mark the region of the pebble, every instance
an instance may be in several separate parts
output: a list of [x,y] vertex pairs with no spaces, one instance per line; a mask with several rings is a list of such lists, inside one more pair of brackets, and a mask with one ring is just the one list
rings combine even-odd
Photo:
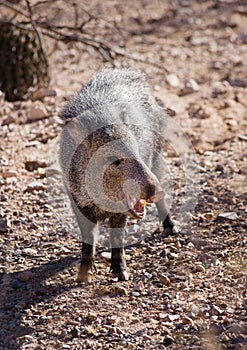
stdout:
[[25,191],[31,193],[35,191],[44,190],[45,190],[46,186],[41,182],[35,181],[29,184],[28,185]]
[[196,262],[195,264],[195,268],[194,268],[196,272],[205,272],[206,268],[200,263]]
[[214,214],[211,212],[206,213],[202,214],[202,217],[206,220],[213,220],[214,218]]
[[32,172],[33,171],[38,169],[39,168],[43,168],[47,167],[47,162],[39,160],[28,160],[24,162],[25,166],[25,169]]
[[108,261],[112,260],[111,259],[111,252],[102,252],[101,255],[101,257],[107,260]]
[[215,171],[224,172],[224,166],[221,164],[217,164],[216,169],[215,167]]
[[39,141],[31,141],[27,143],[26,142],[25,147],[34,147],[41,144],[40,143]]
[[27,255],[34,256],[32,255],[37,255],[37,251],[34,249],[30,248],[27,248],[23,249],[23,252]]
[[2,218],[4,219],[0,219],[0,232],[4,233],[5,232],[10,228],[11,228],[11,223],[9,219],[7,218]]
[[38,107],[34,107],[36,108],[32,108],[29,112],[28,120],[26,121],[30,122],[33,122],[44,119],[47,115],[46,110],[44,108]]
[[9,165],[8,164],[8,160],[5,156],[1,156],[0,159],[0,167],[3,166]]
[[12,115],[9,115],[5,118],[4,118],[1,124],[2,126],[9,125],[12,123],[15,123],[16,121],[16,116]]
[[40,89],[36,91],[32,94],[32,100],[40,100],[46,97],[55,97],[57,95],[56,91],[52,89],[47,89],[48,88],[44,89]]
[[190,317],[186,316],[185,316],[182,321],[184,323],[182,324],[187,324],[192,325],[195,323],[193,321]]
[[13,177],[17,177],[18,175],[17,171],[13,170],[7,170],[3,172],[1,172],[1,176],[6,179],[9,178]]
[[183,88],[180,93],[180,96],[187,95],[198,91],[199,90],[199,86],[195,80],[191,79],[187,81],[186,81]]
[[30,271],[23,271],[18,277],[18,278],[21,282],[25,282],[29,280],[34,278],[34,273],[33,273]]
[[180,83],[180,81],[176,74],[168,74],[166,77],[166,79],[169,85],[173,87],[179,87]]
[[147,328],[144,328],[139,330],[134,334],[137,336],[142,336],[147,334]]
[[163,339],[163,344],[166,346],[168,346],[175,342],[175,340],[172,336],[168,335]]
[[163,274],[159,274],[158,277],[160,281],[163,285],[169,286],[171,282],[169,278]]
[[134,291],[139,292],[143,290],[144,286],[142,282],[134,284],[133,289]]
[[220,222],[230,220],[228,221],[233,221],[238,219],[238,215],[234,212],[226,212],[219,214],[217,217],[217,221],[219,221]]
[[218,307],[219,306],[213,305],[211,308],[211,315],[216,315],[214,316],[219,315],[221,315],[223,312],[223,310]]
[[111,324],[112,325],[117,323],[118,317],[114,315],[113,315],[109,317],[108,320],[109,324]]

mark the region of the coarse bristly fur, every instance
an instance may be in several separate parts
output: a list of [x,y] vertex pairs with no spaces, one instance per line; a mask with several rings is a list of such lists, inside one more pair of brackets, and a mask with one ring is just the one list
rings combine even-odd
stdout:
[[[145,77],[140,71],[122,68],[101,70],[66,105],[61,114],[66,123],[61,136],[60,157],[65,182],[78,222],[82,236],[82,258],[78,277],[79,281],[87,282],[91,280],[96,235],[98,222],[107,218],[111,229],[110,234],[110,243],[112,251],[111,266],[112,272],[117,275],[119,280],[128,280],[124,255],[124,233],[127,217],[132,215],[129,210],[127,198],[148,200],[160,191],[160,181],[163,175],[162,166],[159,158],[162,152],[163,142],[162,130],[165,130],[168,115],[151,94],[146,82]],[[175,233],[164,199],[160,198],[156,204],[165,229],[170,233]]]

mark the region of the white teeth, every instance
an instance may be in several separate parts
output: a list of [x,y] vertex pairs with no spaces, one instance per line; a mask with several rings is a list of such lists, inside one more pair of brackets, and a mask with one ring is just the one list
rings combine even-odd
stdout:
[[133,209],[135,205],[136,201],[136,199],[134,198],[132,199],[129,194],[126,195],[127,199],[127,202],[130,209]]

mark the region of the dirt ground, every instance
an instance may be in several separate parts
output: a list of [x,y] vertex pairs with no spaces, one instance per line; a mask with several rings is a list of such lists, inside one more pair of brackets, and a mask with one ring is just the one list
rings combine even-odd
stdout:
[[[108,54],[108,62],[95,48],[78,43],[56,42],[45,37],[51,70],[51,88],[57,95],[8,103],[1,93],[0,110],[0,350],[31,349],[169,349],[247,350],[247,268],[246,264],[247,188],[247,1],[228,0],[122,1],[83,1],[82,15],[87,19],[85,9],[95,17],[84,28],[96,40],[105,40],[113,47],[119,47],[126,55]],[[96,71],[113,63],[117,66],[138,68],[146,73],[152,92],[167,107],[174,111],[174,119],[186,133],[194,148],[198,162],[198,202],[184,231],[176,236],[165,237],[157,220],[152,222],[149,234],[143,240],[126,248],[130,280],[126,282],[114,282],[109,272],[109,261],[106,249],[99,247],[96,259],[97,272],[91,285],[79,285],[76,280],[80,257],[80,239],[57,217],[48,197],[46,171],[49,156],[54,150],[54,141],[61,131],[62,125],[58,114],[65,98],[82,87]],[[68,25],[72,20],[73,12],[67,2],[57,1],[45,6],[41,3],[36,10],[40,16],[48,17],[53,24]],[[165,152],[175,175],[172,184],[178,205],[184,199],[179,180],[183,177],[178,155],[172,150]],[[173,214],[176,218],[176,207]]]

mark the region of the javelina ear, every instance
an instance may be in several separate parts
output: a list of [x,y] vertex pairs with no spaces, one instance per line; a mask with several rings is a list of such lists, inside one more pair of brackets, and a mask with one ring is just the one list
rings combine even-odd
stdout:
[[165,195],[164,191],[160,191],[156,193],[154,194],[156,195],[151,196],[148,200],[148,202],[155,203],[162,199]]

